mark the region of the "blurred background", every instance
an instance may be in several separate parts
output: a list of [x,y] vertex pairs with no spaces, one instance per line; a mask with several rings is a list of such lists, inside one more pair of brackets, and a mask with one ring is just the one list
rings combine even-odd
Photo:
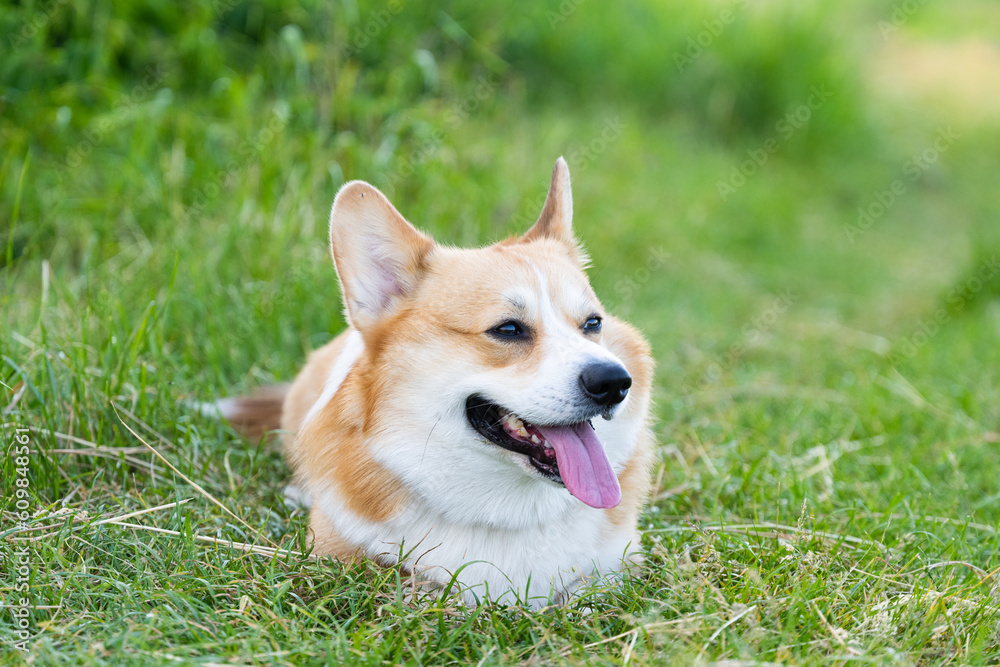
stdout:
[[[173,501],[190,490],[164,482],[111,408],[112,400],[187,473],[278,539],[305,526],[278,502],[288,472],[275,449],[247,446],[228,427],[194,413],[189,404],[292,378],[307,354],[345,327],[325,233],[329,207],[341,183],[365,179],[382,188],[406,217],[447,244],[481,245],[527,229],[540,210],[555,158],[566,155],[573,176],[576,231],[592,255],[591,280],[608,309],[635,322],[650,338],[658,363],[656,415],[660,452],[646,540],[678,554],[691,537],[662,531],[688,520],[791,521],[806,511],[829,530],[873,534],[896,545],[899,564],[962,559],[986,571],[998,567],[996,531],[949,528],[952,519],[993,527],[999,522],[1000,323],[1000,3],[982,0],[847,0],[835,4],[786,0],[472,2],[216,0],[197,3],[166,0],[25,0],[0,6],[0,407],[5,425],[29,424],[38,442],[31,489],[41,504],[64,500],[91,510]],[[210,506],[184,515],[189,525],[217,531],[227,521]],[[107,447],[86,453],[64,451],[83,442]]]
[[[203,2],[6,2],[0,13],[0,269],[6,411],[99,435],[107,426],[109,396],[198,440],[206,427],[177,400],[206,399],[293,376],[305,354],[344,327],[326,243],[326,217],[336,189],[359,177],[382,187],[406,216],[447,244],[480,245],[526,229],[540,210],[553,161],[565,154],[573,173],[577,232],[593,255],[592,279],[607,307],[635,321],[651,338],[659,364],[659,414],[666,456],[699,459],[695,441],[734,447],[738,461],[842,437],[899,437],[899,456],[939,461],[941,440],[997,430],[996,338],[1000,324],[1000,195],[995,184],[1000,165],[1000,5],[978,1],[721,2],[532,3],[317,2],[220,0]],[[878,496],[903,469],[868,471]],[[66,489],[54,476],[53,498]]]

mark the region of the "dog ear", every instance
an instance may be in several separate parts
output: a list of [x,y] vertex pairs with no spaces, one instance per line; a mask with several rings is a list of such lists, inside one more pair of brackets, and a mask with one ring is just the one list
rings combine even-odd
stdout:
[[341,285],[348,321],[362,333],[382,318],[393,313],[401,300],[415,288],[421,276],[426,256],[434,246],[433,240],[412,227],[378,189],[363,181],[352,181],[342,186],[335,199],[330,220],[330,239],[333,258]]
[[572,196],[569,169],[567,164],[563,158],[559,157],[554,166],[551,183],[539,219],[521,239],[528,242],[544,238],[554,239],[566,243],[576,252],[577,244],[572,231]]

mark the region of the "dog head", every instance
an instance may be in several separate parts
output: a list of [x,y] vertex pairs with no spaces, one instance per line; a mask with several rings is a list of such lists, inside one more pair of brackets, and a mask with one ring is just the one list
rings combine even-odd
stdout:
[[550,189],[538,221],[526,234],[480,249],[458,249],[440,245],[410,225],[379,191],[365,182],[349,182],[338,193],[331,217],[331,245],[349,321],[362,335],[365,351],[357,372],[364,374],[367,407],[366,436],[378,459],[440,510],[458,520],[502,524],[529,521],[580,501],[596,509],[612,508],[622,500],[617,474],[631,454],[642,411],[630,405],[645,398],[636,399],[621,340],[609,327],[625,327],[606,313],[584,274],[586,260],[572,232],[572,200],[568,167],[561,157],[555,165]]

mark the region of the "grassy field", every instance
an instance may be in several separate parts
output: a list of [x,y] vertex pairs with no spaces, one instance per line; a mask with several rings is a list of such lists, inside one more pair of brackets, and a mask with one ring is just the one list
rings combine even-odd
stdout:
[[[997,664],[1000,660],[1000,246],[998,51],[990,42],[1000,11],[989,2],[920,3],[854,0],[824,10],[808,2],[646,2],[615,7],[569,0],[515,9],[466,1],[441,6],[282,0],[115,3],[79,0],[8,4],[0,9],[0,398],[2,441],[0,664],[723,664]],[[646,561],[617,588],[597,587],[570,606],[540,613],[489,605],[470,610],[409,598],[400,572],[308,558],[305,517],[280,502],[289,471],[273,444],[249,442],[188,406],[294,376],[306,354],[345,327],[325,235],[329,205],[342,182],[359,177],[382,187],[407,217],[445,243],[480,245],[526,229],[538,214],[553,161],[563,154],[574,179],[576,229],[593,257],[592,283],[610,311],[626,316],[648,335],[658,360],[656,489],[642,520]]]

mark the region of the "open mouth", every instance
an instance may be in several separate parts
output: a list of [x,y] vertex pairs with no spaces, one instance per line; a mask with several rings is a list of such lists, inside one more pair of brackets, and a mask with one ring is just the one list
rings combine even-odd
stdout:
[[592,507],[604,509],[616,506],[621,501],[621,490],[616,476],[602,444],[589,421],[555,425],[538,425],[527,422],[512,412],[478,395],[472,395],[466,401],[466,416],[472,428],[490,442],[510,451],[526,456],[533,467],[546,478],[563,484],[571,494]]
[[477,395],[467,398],[466,409],[467,418],[474,429],[496,445],[527,456],[531,464],[546,477],[560,483],[564,482],[559,473],[558,463],[554,449],[548,444],[536,426],[522,420],[509,411],[496,404],[490,402]]

